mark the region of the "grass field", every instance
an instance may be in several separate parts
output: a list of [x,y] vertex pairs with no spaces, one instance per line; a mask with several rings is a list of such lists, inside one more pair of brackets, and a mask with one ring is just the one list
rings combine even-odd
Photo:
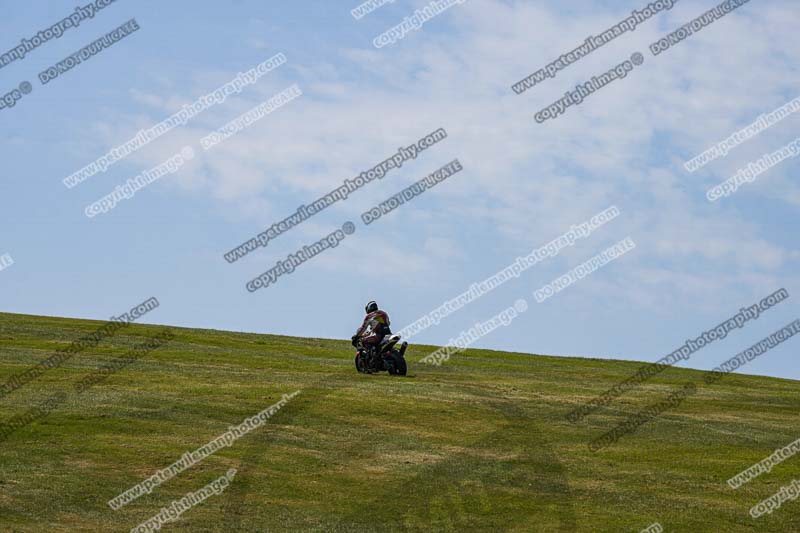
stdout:
[[[58,392],[66,394],[50,413],[11,434],[0,445],[0,531],[128,531],[187,493],[195,491],[235,468],[238,472],[225,491],[186,511],[177,521],[164,525],[164,531],[535,531],[638,532],[658,521],[668,532],[800,531],[800,500],[787,502],[772,514],[753,520],[748,509],[800,476],[800,455],[734,491],[725,480],[800,437],[800,398],[797,381],[735,375],[706,387],[702,372],[672,368],[579,423],[565,421],[567,412],[635,372],[639,363],[470,350],[438,367],[414,363],[434,348],[410,345],[408,377],[356,374],[352,351],[349,342],[175,328],[173,340],[80,394],[74,385],[129,349],[164,330],[164,326],[132,325],[0,399],[0,423],[20,415]],[[103,323],[0,313],[0,385]],[[262,426],[117,511],[106,502],[297,389],[302,391]],[[658,401],[690,381],[698,384],[698,393],[607,449],[591,452],[587,444],[636,411]]]

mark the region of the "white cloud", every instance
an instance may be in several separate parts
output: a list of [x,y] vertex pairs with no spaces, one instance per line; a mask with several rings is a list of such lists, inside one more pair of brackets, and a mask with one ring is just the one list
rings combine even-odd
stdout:
[[[337,210],[350,218],[456,156],[466,170],[429,193],[438,207],[434,212],[420,212],[412,205],[403,207],[403,216],[381,222],[385,236],[395,232],[419,233],[412,261],[403,260],[409,279],[437,266],[445,254],[454,263],[469,261],[449,237],[427,234],[428,228],[449,224],[472,224],[495,229],[498,247],[522,251],[547,242],[572,225],[615,203],[624,215],[603,231],[608,239],[634,235],[639,246],[623,269],[631,281],[624,290],[630,299],[644,305],[720,290],[743,290],[741,284],[776,280],[792,253],[762,237],[757,226],[729,208],[710,206],[703,196],[707,179],[683,172],[682,162],[738,128],[749,119],[786,101],[784,93],[797,86],[796,70],[787,75],[788,51],[797,49],[800,14],[787,3],[751,3],[655,58],[646,46],[712,6],[685,2],[587,57],[550,80],[518,97],[509,85],[625,17],[631,9],[587,10],[491,0],[472,0],[443,16],[452,31],[437,33],[435,23],[386,49],[341,50],[341,59],[347,68],[332,64],[294,65],[270,78],[262,87],[208,113],[203,124],[222,124],[281,89],[283,81],[297,81],[305,95],[200,158],[177,182],[206,191],[245,216],[252,215],[254,232],[292,212],[297,198],[308,202],[385,158],[396,149],[439,127],[446,127],[450,138],[422,155],[413,167],[415,175],[402,170],[379,186],[369,185]],[[616,81],[557,119],[539,126],[532,115],[576,85],[620,62],[636,50],[647,58],[627,79]],[[340,266],[369,265],[368,251],[398,262],[409,253],[373,237],[361,236],[367,244],[353,248],[356,259]],[[208,132],[194,124],[140,157],[156,162]],[[775,176],[776,189],[762,193],[800,205],[798,188]],[[137,92],[135,100],[173,110],[192,98],[179,94],[166,102]],[[734,154],[707,171],[727,173],[739,161]],[[641,297],[647,290],[658,292],[659,297]],[[667,262],[670,268],[651,266]],[[698,261],[706,271],[697,273]]]

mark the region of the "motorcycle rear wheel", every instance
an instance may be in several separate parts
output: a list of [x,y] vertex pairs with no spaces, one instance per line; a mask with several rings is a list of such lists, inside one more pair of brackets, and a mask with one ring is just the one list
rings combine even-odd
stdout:
[[403,356],[396,352],[391,355],[391,362],[388,369],[390,375],[396,375],[405,376],[407,373],[407,365],[406,361]]

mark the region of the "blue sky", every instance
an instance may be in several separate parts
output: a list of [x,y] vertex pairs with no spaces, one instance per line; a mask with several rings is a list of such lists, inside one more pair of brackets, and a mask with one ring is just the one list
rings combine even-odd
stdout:
[[[682,163],[759,117],[798,96],[799,10],[789,1],[752,2],[655,58],[646,46],[716,5],[712,1],[681,2],[522,95],[513,94],[511,85],[647,4],[643,1],[581,3],[466,0],[390,46],[374,49],[371,40],[429,2],[398,0],[356,21],[349,13],[358,1],[238,2],[168,2],[119,0],[76,27],[0,70],[0,95],[29,80],[34,91],[0,113],[3,178],[0,187],[0,254],[9,253],[15,263],[0,272],[0,311],[104,319],[155,295],[162,304],[146,321],[184,326],[347,339],[362,320],[364,302],[374,298],[388,311],[397,330],[605,208],[616,204],[622,215],[580,242],[457,312],[411,341],[441,345],[525,297],[531,308],[511,324],[480,339],[475,346],[524,352],[654,361],[782,286],[792,297],[684,364],[709,369],[798,317],[798,160],[787,160],[730,196],[709,204],[704,192],[759,157],[796,139],[800,117],[792,116],[693,174]],[[61,180],[149,126],[279,52],[288,62],[241,92],[71,190]],[[232,265],[222,255],[311,201],[441,126],[449,137],[383,179],[370,184]],[[47,4],[14,3],[0,20],[0,53],[70,14],[78,4],[54,0]],[[164,162],[187,145],[199,154],[177,172],[147,187],[103,216],[87,219],[83,209],[142,171]],[[356,222],[356,233],[265,290],[249,294],[244,284],[294,251],[331,233],[346,221]],[[629,58],[634,51],[644,53],[645,63],[554,120],[536,124],[534,114],[580,84]],[[206,154],[200,148],[199,139],[296,82],[303,95]],[[535,303],[533,291],[629,235],[637,249],[542,303]],[[368,227],[358,219],[361,213],[457,157],[465,169]],[[36,75],[133,17],[142,29],[43,86]],[[800,379],[795,338],[751,363],[743,372]]]

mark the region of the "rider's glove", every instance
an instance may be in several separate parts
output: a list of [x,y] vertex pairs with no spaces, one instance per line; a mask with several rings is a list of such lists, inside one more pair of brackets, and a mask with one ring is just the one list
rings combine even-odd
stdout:
[[357,347],[359,337],[357,336],[359,335],[355,335],[351,337],[351,344],[355,347]]

